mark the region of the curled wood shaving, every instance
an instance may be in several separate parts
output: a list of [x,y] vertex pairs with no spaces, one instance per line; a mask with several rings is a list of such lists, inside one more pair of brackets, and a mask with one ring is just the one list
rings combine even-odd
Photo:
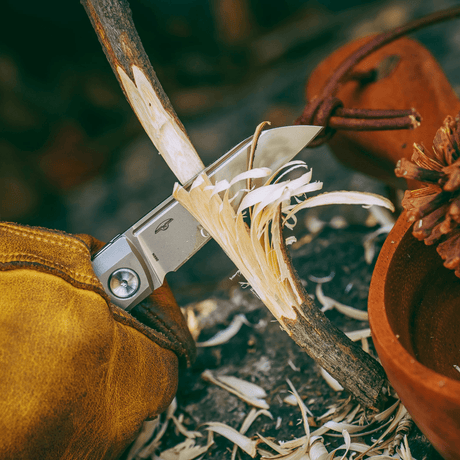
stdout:
[[233,428],[225,424],[218,422],[208,422],[206,430],[215,432],[225,437],[235,444],[253,458],[256,456],[257,451],[256,449],[258,442],[257,440],[252,440],[237,431]]
[[173,415],[172,420],[178,431],[179,432],[185,437],[193,439],[197,437],[201,437],[202,435],[200,432],[196,431],[191,431],[186,428],[179,419],[174,416]]
[[329,453],[325,446],[323,442],[325,440],[321,437],[317,437],[313,439],[312,438],[312,442],[310,446],[309,455],[311,460],[324,460],[328,457]]
[[208,443],[204,446],[195,445],[195,441],[191,438],[187,438],[184,442],[178,444],[172,448],[161,452],[160,457],[163,460],[192,460],[207,452],[209,448],[214,442],[208,438]]
[[341,422],[336,422],[331,420],[331,421],[326,422],[325,426],[334,431],[341,433],[345,430],[349,433],[353,434],[356,433],[360,432],[364,432],[366,428],[369,428],[369,425],[363,426],[357,425]]
[[[304,300],[304,293],[296,277],[285,258],[281,231],[284,226],[294,226],[296,213],[302,209],[330,204],[343,204],[380,205],[392,209],[393,205],[387,200],[376,195],[356,192],[332,192],[305,199],[291,206],[291,198],[302,197],[306,194],[321,189],[322,184],[318,182],[311,182],[312,173],[304,162],[292,161],[273,174],[268,168],[257,168],[238,175],[229,182],[225,180],[213,184],[206,174],[199,175],[188,190],[176,183],[174,189],[173,195],[201,224],[225,251],[260,298],[287,331],[286,320],[295,320]],[[231,195],[230,191],[233,186],[249,178],[265,178],[265,184],[248,192],[237,206],[231,203],[238,197],[239,191]],[[294,169],[303,173],[299,177],[291,180],[285,179],[284,174]],[[250,223],[245,222],[245,215],[250,215]]]
[[402,444],[400,448],[400,452],[402,459],[403,460],[414,460],[412,456],[411,451],[408,444],[407,436],[404,436],[404,444]]
[[[349,448],[349,450],[357,453],[367,452],[368,455],[379,455],[383,452],[381,448],[376,448],[375,450],[369,451],[369,447],[367,444],[361,443],[351,442]],[[346,444],[342,445],[337,449],[343,448],[342,449],[346,448]],[[384,458],[379,456],[375,458],[379,458],[383,459]]]
[[399,446],[404,437],[406,438],[413,426],[413,421],[409,413],[406,413],[402,418],[399,423],[396,429],[395,437],[390,444],[388,449],[391,456],[395,451],[396,447]]
[[370,353],[370,351],[368,339],[363,337],[362,339],[361,337],[361,342],[362,348],[366,353]]
[[312,281],[320,284],[329,282],[334,278],[335,274],[335,273],[333,270],[328,276],[324,277],[317,277],[312,275],[308,275],[308,278]]
[[350,449],[351,443],[351,439],[350,435],[347,430],[343,430],[342,433],[345,442],[344,446],[341,446],[336,449],[331,453],[333,453],[344,448],[345,448],[345,451],[340,460],[344,460]]
[[220,345],[227,342],[237,334],[241,328],[243,324],[250,325],[245,315],[243,314],[239,314],[234,317],[228,327],[220,331],[211,338],[203,342],[197,342],[196,345],[198,347],[210,347]]
[[244,401],[256,407],[263,409],[269,409],[269,406],[263,398],[267,397],[265,390],[258,385],[230,376],[214,376],[208,369],[201,374],[202,378],[216,385],[237,396]]
[[[166,412],[164,423],[160,424],[160,417],[154,420],[158,420],[157,428],[160,427],[159,431],[153,439],[149,441],[151,434],[147,439],[145,435],[142,438],[142,443],[135,442],[130,451],[128,455],[127,460],[148,458],[154,451],[158,449],[161,443],[161,440],[165,433],[169,425],[169,421],[174,417],[174,414],[177,409],[177,401],[175,397]],[[149,424],[151,422],[145,422],[144,427]]]
[[366,460],[395,460],[395,458],[387,455],[374,455],[370,457],[366,457]]
[[[358,405],[352,405],[349,398],[340,406],[334,407],[317,419],[324,418],[336,412],[340,412],[336,419],[325,423],[320,429],[312,433],[307,428],[306,435],[289,441],[276,443],[274,440],[258,435],[261,441],[277,453],[275,455],[257,447],[262,460],[314,460],[346,460],[348,453],[354,453],[349,458],[355,458],[353,455],[360,454],[356,459],[360,459],[366,456],[366,460],[378,460],[395,459],[385,453],[384,449],[389,445],[390,441],[381,442],[384,437],[395,429],[405,411],[400,401],[396,401],[391,407],[375,416],[371,417],[372,423],[366,425],[358,423],[359,419],[351,424],[358,415],[364,413],[362,408]],[[329,429],[338,433],[345,440],[342,445],[329,452],[326,447],[320,435],[324,433],[330,436]],[[384,434],[371,446],[361,442],[351,442],[352,436],[363,436],[380,430],[388,425]],[[409,445],[401,447],[401,459],[406,460],[415,460],[410,455]],[[397,408],[398,410],[394,420],[388,420]],[[335,456],[340,450],[345,450],[340,457]],[[373,429],[369,429],[371,425],[378,424]],[[300,399],[296,391],[293,395]],[[346,418],[346,422],[339,421]],[[291,389],[296,390],[292,385]]]
[[325,369],[321,368],[320,367],[320,371],[321,375],[326,382],[333,390],[338,392],[343,391],[344,388],[337,382],[337,380],[332,377]]
[[337,301],[323,294],[322,283],[318,283],[315,290],[316,297],[323,307],[321,311],[326,311],[334,308],[341,313],[349,317],[362,321],[368,321],[368,312],[364,311],[348,306]]
[[387,234],[393,229],[394,223],[393,224],[380,227],[380,228],[369,234],[365,237],[363,242],[364,250],[364,255],[366,263],[369,265],[371,264],[375,256],[376,252],[376,247],[375,242],[378,237],[382,234]]
[[[253,407],[243,422],[239,432],[244,435],[248,430],[252,424],[260,415],[264,415],[272,419],[274,419],[272,415],[269,411],[265,410],[257,410]],[[235,460],[238,447],[236,443],[232,450],[231,460]]]
[[296,398],[298,404],[301,411],[303,421],[305,430],[307,437],[310,436],[310,431],[308,422],[308,418],[307,414],[313,416],[311,412],[300,397],[297,391],[292,383],[289,379],[286,379],[287,382],[292,392]]
[[[399,402],[397,412],[394,419],[391,422],[388,427],[382,435],[370,446],[369,451],[378,446],[381,441],[391,432],[397,427],[400,421],[405,415],[407,412],[406,408]],[[361,460],[367,452],[363,452],[354,460]]]
[[287,362],[291,369],[297,372],[299,372],[301,369],[295,365],[291,359],[287,359],[289,360]]
[[251,397],[262,398],[267,397],[267,394],[263,388],[253,383],[235,377],[233,376],[221,375],[217,377],[219,381],[228,386],[233,388],[238,391]]
[[400,404],[400,403],[399,399],[397,401],[385,410],[377,414],[372,418],[377,421],[382,422],[388,419],[393,413]]
[[[291,453],[291,450],[284,447],[269,439],[265,437],[260,434],[258,434],[258,436],[264,443],[265,444],[271,448],[279,454],[283,456],[287,455]],[[273,456],[273,458],[277,458],[277,456]]]
[[133,460],[137,454],[142,448],[151,438],[153,434],[158,427],[160,423],[160,417],[158,416],[153,420],[144,422],[141,432],[131,447],[127,456],[127,460]]
[[291,394],[283,398],[283,402],[289,405],[293,406],[297,406],[298,404],[297,400],[295,396],[296,395]]
[[387,227],[394,226],[394,225],[396,221],[395,217],[387,210],[377,206],[373,206],[368,209],[370,210],[369,211],[370,215],[374,217],[374,218],[381,227],[384,227],[389,226]]

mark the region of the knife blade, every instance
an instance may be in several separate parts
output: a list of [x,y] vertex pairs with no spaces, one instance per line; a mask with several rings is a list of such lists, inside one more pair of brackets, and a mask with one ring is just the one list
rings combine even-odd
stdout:
[[[166,273],[177,270],[199,250],[211,238],[197,221],[171,196],[147,214],[122,234],[117,235],[94,256],[92,263],[94,271],[113,303],[128,311],[163,284]],[[263,131],[258,140],[254,158],[253,168],[265,166],[275,171],[293,158],[318,134],[322,127],[300,125],[275,128]],[[247,157],[250,149],[253,137],[251,136],[236,146],[203,171],[215,182],[225,179],[229,180],[246,170]],[[184,186],[189,187],[194,179]]]

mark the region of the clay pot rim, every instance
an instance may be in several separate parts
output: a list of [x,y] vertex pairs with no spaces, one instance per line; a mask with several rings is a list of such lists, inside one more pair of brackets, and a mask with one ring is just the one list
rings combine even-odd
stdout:
[[425,388],[427,392],[441,394],[451,401],[454,394],[460,395],[460,381],[450,378],[427,367],[416,360],[401,344],[391,328],[385,308],[384,298],[386,277],[390,265],[399,243],[405,235],[411,229],[412,223],[408,222],[404,211],[400,216],[385,242],[379,256],[373,273],[369,293],[369,319],[373,340],[378,342],[381,348],[387,351],[392,350],[391,355],[392,365],[407,377],[409,381],[417,381],[417,385]]

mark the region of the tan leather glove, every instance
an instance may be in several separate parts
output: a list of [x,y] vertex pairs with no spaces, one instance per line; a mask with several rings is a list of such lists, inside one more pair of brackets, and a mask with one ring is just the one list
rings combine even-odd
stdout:
[[116,459],[136,436],[144,420],[154,417],[168,406],[176,392],[179,360],[190,361],[194,355],[194,345],[180,311],[166,284],[134,309],[131,315],[111,304],[91,267],[91,255],[102,247],[101,243],[86,235],[74,236],[60,232],[0,222],[0,456],[1,460],[40,459]]

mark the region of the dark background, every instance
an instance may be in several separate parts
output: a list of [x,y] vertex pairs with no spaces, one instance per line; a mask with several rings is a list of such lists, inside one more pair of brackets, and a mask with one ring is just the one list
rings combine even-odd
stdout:
[[[84,10],[78,1],[51,0],[46,2],[3,0],[0,35],[0,219],[60,229],[74,233],[89,233],[105,241],[127,228],[170,194],[175,180],[138,123],[118,86]],[[209,164],[241,140],[252,134],[257,123],[268,119],[275,126],[291,124],[301,113],[304,103],[303,89],[309,73],[331,51],[356,37],[389,29],[430,12],[454,5],[455,1],[380,1],[220,0],[171,1],[133,0],[131,4],[135,23],[154,68],[205,164]],[[331,156],[326,147],[302,152],[300,157],[314,168],[314,179],[324,181],[326,189],[356,189],[386,192],[381,185],[343,168]],[[454,87],[460,84],[460,31],[458,19],[430,27],[416,35],[437,57]],[[197,281],[217,279],[227,274],[232,266],[214,244],[210,245],[170,279],[180,292]]]

